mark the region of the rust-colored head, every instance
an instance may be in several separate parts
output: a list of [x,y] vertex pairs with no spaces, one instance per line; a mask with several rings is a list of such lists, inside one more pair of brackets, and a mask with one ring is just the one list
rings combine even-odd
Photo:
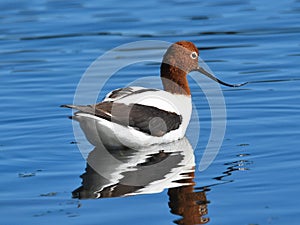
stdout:
[[229,84],[222,81],[217,78],[199,66],[198,61],[199,52],[196,46],[192,42],[184,41],[180,41],[173,44],[169,47],[164,55],[162,64],[161,65],[161,76],[164,88],[164,90],[175,94],[191,95],[186,75],[192,71],[197,71],[207,76],[217,82],[226,86],[237,87],[247,83],[239,84]]
[[197,48],[192,42],[185,41],[181,41],[173,44],[169,47],[165,54],[163,58],[163,64],[168,64],[170,69],[170,67],[175,67],[181,70],[186,74],[190,72],[198,67],[198,58],[199,52]]
[[161,75],[163,84],[166,91],[177,94],[181,94],[190,95],[190,91],[187,80],[186,75],[193,70],[197,69],[198,65],[198,56],[199,52],[196,46],[192,42],[184,41],[180,41],[171,45],[168,49],[164,55],[162,64],[161,65]]

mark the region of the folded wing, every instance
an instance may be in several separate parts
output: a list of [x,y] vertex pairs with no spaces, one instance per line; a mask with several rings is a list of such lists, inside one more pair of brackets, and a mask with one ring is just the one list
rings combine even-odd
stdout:
[[127,104],[110,101],[106,101],[93,105],[82,106],[70,105],[63,105],[63,107],[72,108],[79,111],[74,114],[83,113],[93,115],[98,117],[124,126],[128,126],[140,131],[148,134],[154,136],[160,137],[173,130],[178,129],[182,122],[182,116],[177,114],[173,112],[166,111],[155,107],[139,104]]

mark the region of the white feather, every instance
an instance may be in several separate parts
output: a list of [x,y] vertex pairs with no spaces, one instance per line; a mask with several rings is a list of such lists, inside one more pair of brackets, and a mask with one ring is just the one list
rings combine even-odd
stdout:
[[[191,116],[192,106],[190,96],[172,94],[168,92],[160,90],[155,91],[140,87],[132,87],[134,91],[146,90],[144,92],[119,96],[113,100],[117,103],[123,103],[128,105],[133,104],[140,104],[155,107],[167,111],[176,113],[182,116],[182,122],[178,129],[171,131],[160,137],[152,136],[137,130],[131,127],[119,125],[119,124],[103,119],[99,117],[84,113],[76,113],[76,118],[80,123],[80,125],[90,143],[94,145],[98,145],[99,141],[105,145],[111,147],[118,147],[125,146],[131,148],[138,148],[155,144],[166,143],[180,139],[184,137]],[[111,98],[106,97],[105,101],[111,101]],[[112,115],[113,114],[113,107],[112,110]]]

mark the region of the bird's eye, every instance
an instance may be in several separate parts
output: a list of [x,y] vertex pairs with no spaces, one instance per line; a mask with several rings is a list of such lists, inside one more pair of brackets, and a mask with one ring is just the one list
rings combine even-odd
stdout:
[[195,59],[199,56],[198,55],[196,52],[192,52],[190,55],[190,57],[193,59]]

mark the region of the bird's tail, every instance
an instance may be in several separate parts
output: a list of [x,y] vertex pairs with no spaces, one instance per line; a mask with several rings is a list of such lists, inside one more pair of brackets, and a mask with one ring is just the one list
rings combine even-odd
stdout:
[[74,109],[80,111],[78,112],[82,112],[90,114],[95,115],[95,108],[90,105],[85,106],[75,105],[61,105],[61,107]]

